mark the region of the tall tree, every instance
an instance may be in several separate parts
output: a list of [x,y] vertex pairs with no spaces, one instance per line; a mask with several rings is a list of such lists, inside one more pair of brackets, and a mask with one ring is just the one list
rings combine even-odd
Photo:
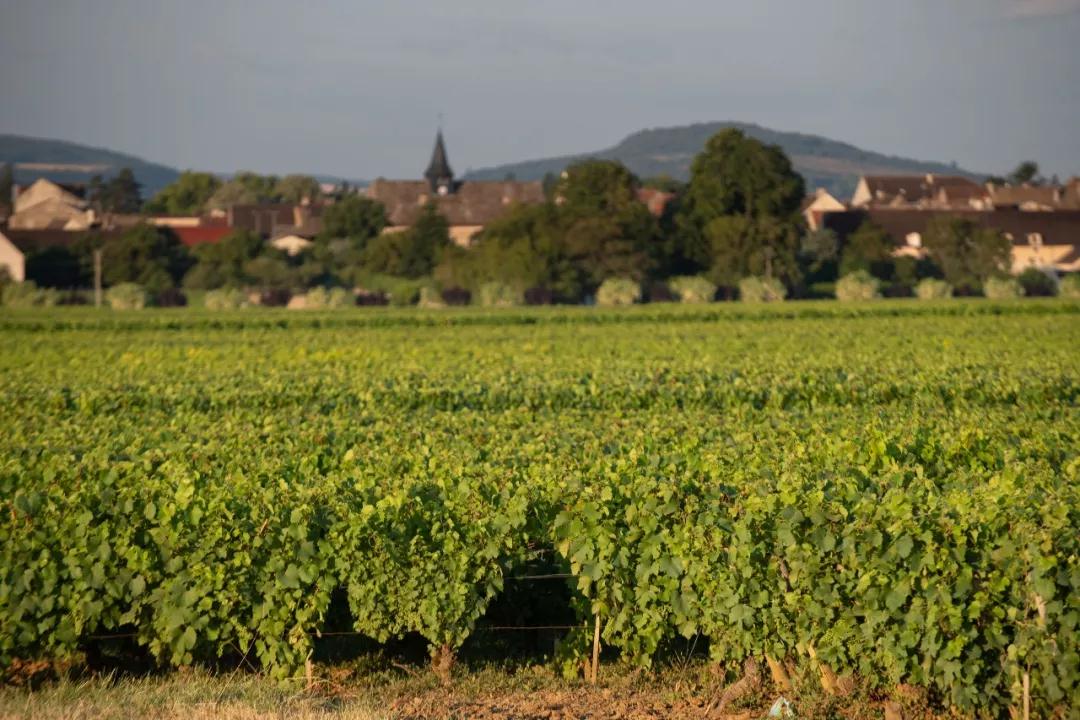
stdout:
[[[716,267],[716,252],[725,257],[721,265],[728,267],[749,267],[752,253],[783,252],[784,257],[771,258],[784,267],[796,267],[797,242],[787,242],[790,235],[798,236],[798,212],[805,190],[803,179],[793,169],[789,159],[778,146],[765,145],[735,129],[727,129],[713,136],[692,163],[691,178],[681,202],[677,221],[682,255],[702,268]],[[742,217],[749,224],[741,228],[734,223],[718,226],[711,225],[718,219],[733,216]],[[758,232],[751,226],[763,221],[769,226]],[[770,250],[766,252],[759,243],[771,238]],[[735,263],[731,258],[732,253],[742,253]],[[780,224],[788,227],[781,233]]]
[[221,185],[221,181],[215,176],[209,173],[184,171],[178,179],[158,192],[145,206],[146,212],[169,215],[189,215],[202,213],[209,199]]
[[889,279],[892,273],[892,258],[893,242],[884,229],[869,221],[864,221],[846,240],[841,255],[839,270],[841,276],[861,270],[865,271],[883,280]]
[[193,251],[197,262],[184,278],[184,286],[195,289],[214,289],[223,287],[242,288],[250,284],[251,278],[248,273],[249,263],[263,255],[267,250],[266,243],[261,235],[251,231],[237,230],[227,235],[217,243],[200,245]]
[[998,230],[981,226],[969,219],[943,216],[931,220],[923,234],[922,244],[945,278],[956,289],[971,292],[977,291],[989,277],[1006,273],[1010,265],[1012,246],[1011,242]]
[[295,204],[299,204],[305,201],[315,201],[321,196],[321,188],[319,182],[311,176],[296,174],[282,177],[276,184],[274,191],[279,201]]
[[106,181],[99,176],[94,176],[90,183],[89,200],[93,207],[100,213],[114,213],[131,214],[138,213],[142,207],[141,186],[137,181],[131,169],[124,167],[114,177]]
[[1042,180],[1037,162],[1032,161],[1024,161],[1019,164],[1009,176],[1009,180],[1014,184],[1018,185],[1029,184],[1041,184]]
[[142,223],[119,236],[106,240],[103,246],[103,272],[105,284],[112,285],[123,282],[133,282],[141,285],[151,293],[174,287],[191,265],[192,260],[187,250],[171,231]]
[[429,276],[440,262],[444,250],[450,246],[449,225],[434,203],[427,203],[416,221],[407,231],[380,235],[374,242],[369,243],[364,253],[366,266],[372,271],[401,277],[414,278]]
[[371,239],[379,235],[388,224],[385,207],[382,203],[360,195],[350,194],[326,207],[323,214],[323,229],[321,235],[324,240],[349,239],[358,250],[362,250]]

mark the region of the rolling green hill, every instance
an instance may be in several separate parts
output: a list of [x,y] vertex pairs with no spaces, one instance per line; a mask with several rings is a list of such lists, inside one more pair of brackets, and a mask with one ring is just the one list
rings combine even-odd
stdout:
[[161,164],[153,163],[131,155],[60,140],[38,138],[9,134],[0,134],[0,163],[13,163],[16,182],[27,183],[43,176],[58,182],[85,183],[95,174],[110,176],[125,167],[131,168],[142,188],[143,197],[148,197],[176,179],[179,173],[176,169]]
[[805,178],[808,191],[821,186],[844,200],[851,195],[860,174],[903,174],[946,173],[977,177],[981,176],[949,164],[920,161],[863,150],[849,144],[814,135],[776,131],[753,124],[732,122],[713,122],[676,127],[648,129],[630,135],[613,147],[596,152],[534,160],[475,170],[467,174],[468,179],[502,179],[510,174],[520,180],[542,179],[546,173],[557,173],[575,161],[591,158],[619,160],[642,178],[664,174],[682,180],[687,180],[692,160],[712,135],[725,128],[736,128],[765,143],[779,145],[791,158],[796,170]]

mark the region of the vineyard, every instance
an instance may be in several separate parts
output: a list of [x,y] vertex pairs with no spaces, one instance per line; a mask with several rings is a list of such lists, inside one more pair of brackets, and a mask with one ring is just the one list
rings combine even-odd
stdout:
[[379,643],[418,633],[443,675],[515,577],[537,570],[563,576],[575,628],[562,640],[559,661],[573,668],[588,660],[596,619],[605,651],[644,668],[663,660],[664,649],[680,638],[697,638],[713,659],[738,668],[752,659],[781,679],[795,663],[814,663],[828,689],[840,692],[850,678],[882,689],[913,685],[965,713],[995,716],[1021,705],[1025,684],[1037,716],[1080,713],[1080,303],[954,301],[940,304],[788,305],[777,308],[703,307],[420,312],[361,310],[306,314],[271,311],[215,315],[189,311],[102,314],[74,310],[9,314],[0,324],[0,667],[28,659],[69,659],[102,637],[126,635],[164,666],[178,666],[239,654],[282,680],[300,676],[338,598],[347,606],[347,629]]

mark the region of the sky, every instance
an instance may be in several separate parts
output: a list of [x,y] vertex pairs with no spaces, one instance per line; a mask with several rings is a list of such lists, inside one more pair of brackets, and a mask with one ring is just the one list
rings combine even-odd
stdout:
[[1080,0],[442,0],[0,0],[0,132],[69,140],[114,149],[180,168],[273,173],[302,172],[354,178],[418,178],[426,166],[440,117],[455,172],[515,161],[602,149],[643,128],[723,120],[754,122],[775,129],[813,133],[888,154],[960,164],[973,172],[1004,173],[1026,158],[1037,160],[1046,175],[1080,175]]

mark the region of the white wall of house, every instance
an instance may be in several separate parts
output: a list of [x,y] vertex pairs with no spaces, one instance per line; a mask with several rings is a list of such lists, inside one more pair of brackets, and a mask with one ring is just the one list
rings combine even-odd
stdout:
[[0,233],[0,266],[6,269],[9,276],[14,280],[22,283],[25,279],[25,258],[23,254],[4,234]]

